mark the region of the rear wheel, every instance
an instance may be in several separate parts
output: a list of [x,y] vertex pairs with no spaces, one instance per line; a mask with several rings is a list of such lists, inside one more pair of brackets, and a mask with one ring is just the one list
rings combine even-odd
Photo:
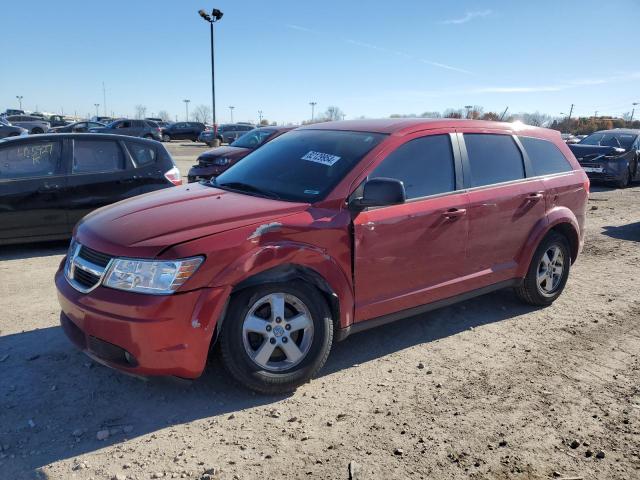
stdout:
[[556,232],[551,232],[542,240],[533,257],[527,274],[522,284],[515,289],[517,295],[523,302],[536,306],[547,306],[554,302],[561,294],[566,284],[569,275],[571,260],[569,245],[566,237]]
[[241,291],[232,298],[220,338],[220,346],[225,367],[238,382],[250,389],[269,394],[288,392],[309,380],[324,364],[329,354],[333,338],[333,324],[328,306],[321,294],[311,286],[301,282],[289,282],[263,285]]
[[163,134],[162,138],[164,142],[170,142],[171,140],[171,139],[170,135],[166,134]]

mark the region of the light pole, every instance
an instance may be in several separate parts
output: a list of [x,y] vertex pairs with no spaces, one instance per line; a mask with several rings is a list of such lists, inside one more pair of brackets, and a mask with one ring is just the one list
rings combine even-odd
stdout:
[[99,115],[99,111],[98,109],[100,105],[99,103],[95,103],[94,105],[96,109],[96,117],[100,116]]
[[217,22],[222,18],[223,14],[220,10],[216,9],[212,9],[211,14],[206,13],[204,10],[199,10],[199,15],[206,21],[210,24],[211,62],[212,100],[212,117],[214,128],[216,128],[216,119],[215,96],[214,64],[214,38],[213,23]]
[[631,122],[632,124],[635,111],[635,107],[640,104],[640,103],[636,102],[635,102],[631,104],[633,106],[631,115],[630,120],[630,124]]
[[228,107],[230,110],[230,123],[233,123],[233,111],[235,107],[234,106],[230,106]]
[[259,122],[259,124],[261,124],[263,116],[263,112],[262,110],[258,110]]
[[21,111],[22,109],[22,101],[23,97],[22,95],[19,95],[15,97],[17,98],[19,102],[19,107]]
[[188,105],[190,101],[189,99],[184,99],[183,102],[185,103],[186,111],[186,120],[188,123],[189,119],[189,116]]
[[315,120],[314,119],[314,111],[315,107],[317,104],[317,102],[313,101],[311,102],[309,102],[309,104],[311,107],[311,121]]

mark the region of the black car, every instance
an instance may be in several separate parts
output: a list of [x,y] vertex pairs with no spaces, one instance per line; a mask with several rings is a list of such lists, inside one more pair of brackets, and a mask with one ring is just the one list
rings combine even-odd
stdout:
[[17,126],[13,125],[2,117],[0,117],[0,139],[8,137],[23,136],[28,134],[28,130]]
[[640,179],[640,170],[638,166],[640,159],[640,130],[632,129],[614,129],[595,132],[583,139],[578,143],[569,146],[590,179],[596,181],[613,182],[617,186],[622,188],[628,186],[632,181]]
[[18,243],[68,238],[75,224],[84,216],[96,208],[144,193],[181,184],[180,173],[166,149],[160,142],[124,136],[85,133],[81,134],[49,134],[0,140],[0,245]]
[[174,122],[162,128],[162,140],[166,142],[173,140],[186,140],[197,141],[200,134],[206,128],[204,124],[199,122]]
[[151,121],[141,120],[119,119],[110,123],[103,127],[90,128],[88,132],[95,133],[106,133],[146,138],[150,139],[161,140],[161,131],[159,127]]
[[96,128],[103,128],[107,125],[97,122],[89,121],[79,121],[81,122],[76,122],[63,126],[56,127],[51,129],[49,133],[85,133],[89,131],[89,129]]

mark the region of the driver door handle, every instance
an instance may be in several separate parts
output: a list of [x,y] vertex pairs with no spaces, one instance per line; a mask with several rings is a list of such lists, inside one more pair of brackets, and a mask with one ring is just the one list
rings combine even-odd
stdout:
[[456,208],[452,208],[443,212],[442,211],[442,216],[447,219],[455,219],[466,215],[467,211],[466,209]]
[[536,201],[542,199],[544,195],[544,193],[543,191],[539,191],[537,192],[533,192],[527,195],[527,199],[531,201]]

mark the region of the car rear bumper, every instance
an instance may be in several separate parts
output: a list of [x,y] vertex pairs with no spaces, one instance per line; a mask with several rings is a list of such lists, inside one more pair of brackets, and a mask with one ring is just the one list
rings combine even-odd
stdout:
[[55,277],[61,311],[60,319],[61,325],[67,336],[74,345],[101,363],[134,375],[147,376],[165,375],[186,378],[197,378],[204,370],[212,337],[229,293],[227,288],[208,288],[165,296],[145,295],[99,287],[87,295],[72,289],[60,269]]
[[191,183],[196,182],[202,180],[208,180],[224,172],[229,166],[200,166],[196,165],[191,168],[188,173],[188,182]]

